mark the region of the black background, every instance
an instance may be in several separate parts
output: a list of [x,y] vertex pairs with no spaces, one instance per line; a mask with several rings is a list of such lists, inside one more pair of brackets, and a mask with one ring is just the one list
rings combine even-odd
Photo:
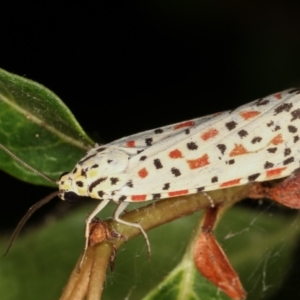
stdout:
[[[300,1],[194,1],[113,1],[94,4],[86,2],[73,2],[69,4],[40,2],[36,3],[18,3],[0,4],[0,67],[6,70],[42,83],[57,94],[69,107],[85,130],[96,140],[106,142],[145,130],[231,108],[277,91],[300,84]],[[52,190],[22,183],[3,173],[1,177],[1,195],[0,226],[10,231],[29,206]]]

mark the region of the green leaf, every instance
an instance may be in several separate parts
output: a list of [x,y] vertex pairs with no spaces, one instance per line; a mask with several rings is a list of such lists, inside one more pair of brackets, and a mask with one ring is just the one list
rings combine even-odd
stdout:
[[[67,171],[73,168],[75,164],[93,144],[92,140],[86,135],[70,111],[60,99],[53,93],[45,87],[31,80],[12,74],[0,69],[0,142],[27,163],[40,171],[44,172],[49,176],[57,180],[63,171]],[[31,183],[47,185],[53,185],[36,175],[20,166],[17,162],[8,157],[6,153],[0,150],[0,168],[12,175],[20,179]]]

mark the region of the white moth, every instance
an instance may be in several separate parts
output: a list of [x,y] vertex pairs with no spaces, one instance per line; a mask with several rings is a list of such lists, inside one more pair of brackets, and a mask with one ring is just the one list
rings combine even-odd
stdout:
[[[299,147],[300,141],[298,129],[300,125],[300,89],[290,89],[257,100],[233,110],[215,114],[155,129],[129,136],[101,146],[97,145],[93,148],[79,161],[71,172],[63,175],[57,182],[58,190],[35,204],[22,219],[12,237],[13,240],[25,222],[36,209],[57,195],[63,200],[70,200],[78,196],[86,196],[101,200],[97,207],[91,212],[86,221],[86,240],[85,251],[88,245],[89,223],[111,200],[119,204],[113,216],[115,220],[121,223],[138,228],[144,236],[150,252],[150,245],[146,233],[140,224],[126,222],[119,217],[130,202],[138,202],[191,194],[245,184],[249,182],[266,181],[284,177],[292,174],[295,169],[299,168]],[[1,148],[28,168],[49,180],[54,181],[45,175],[33,169],[19,159],[0,143]]]

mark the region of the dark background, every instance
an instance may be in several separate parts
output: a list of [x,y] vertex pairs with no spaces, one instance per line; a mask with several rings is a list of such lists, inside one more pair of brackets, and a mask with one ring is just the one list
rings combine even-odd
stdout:
[[[42,83],[56,93],[69,107],[85,130],[97,141],[109,141],[152,128],[232,108],[238,105],[286,88],[300,85],[300,1],[155,1],[113,1],[94,4],[86,2],[67,4],[43,3],[18,3],[0,4],[0,67],[6,70]],[[29,206],[52,190],[22,183],[1,173],[1,194],[0,227],[10,231]]]

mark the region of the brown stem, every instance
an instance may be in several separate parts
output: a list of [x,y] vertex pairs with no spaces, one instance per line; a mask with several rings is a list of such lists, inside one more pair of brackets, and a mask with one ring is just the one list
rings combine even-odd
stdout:
[[96,246],[95,245],[94,257],[90,277],[89,283],[86,300],[97,300],[101,299],[102,291],[103,291],[106,272],[108,264],[109,264],[111,255],[112,255],[113,249],[112,244],[105,242]]
[[[104,242],[93,247],[89,247],[87,256],[82,267],[80,274],[77,273],[77,265],[72,273],[64,292],[60,300],[78,299],[84,299],[72,295],[79,295],[86,287],[86,281],[88,281],[87,295],[89,300],[100,299],[105,278],[107,266],[110,262],[111,258],[114,254],[114,249],[111,245],[111,242],[117,250],[123,243],[140,234],[140,231],[136,228],[124,225],[112,220],[107,222],[108,228],[112,228],[119,233],[121,237],[111,239],[110,242]],[[153,228],[184,216],[191,214],[204,208],[211,207],[210,201],[206,194],[200,193],[192,195],[172,198],[161,200],[136,210],[132,211],[120,217],[126,221],[140,223],[146,232]],[[246,198],[250,191],[251,185],[246,185],[237,187],[214,191],[208,193],[213,200],[215,205],[231,206],[236,202]]]

